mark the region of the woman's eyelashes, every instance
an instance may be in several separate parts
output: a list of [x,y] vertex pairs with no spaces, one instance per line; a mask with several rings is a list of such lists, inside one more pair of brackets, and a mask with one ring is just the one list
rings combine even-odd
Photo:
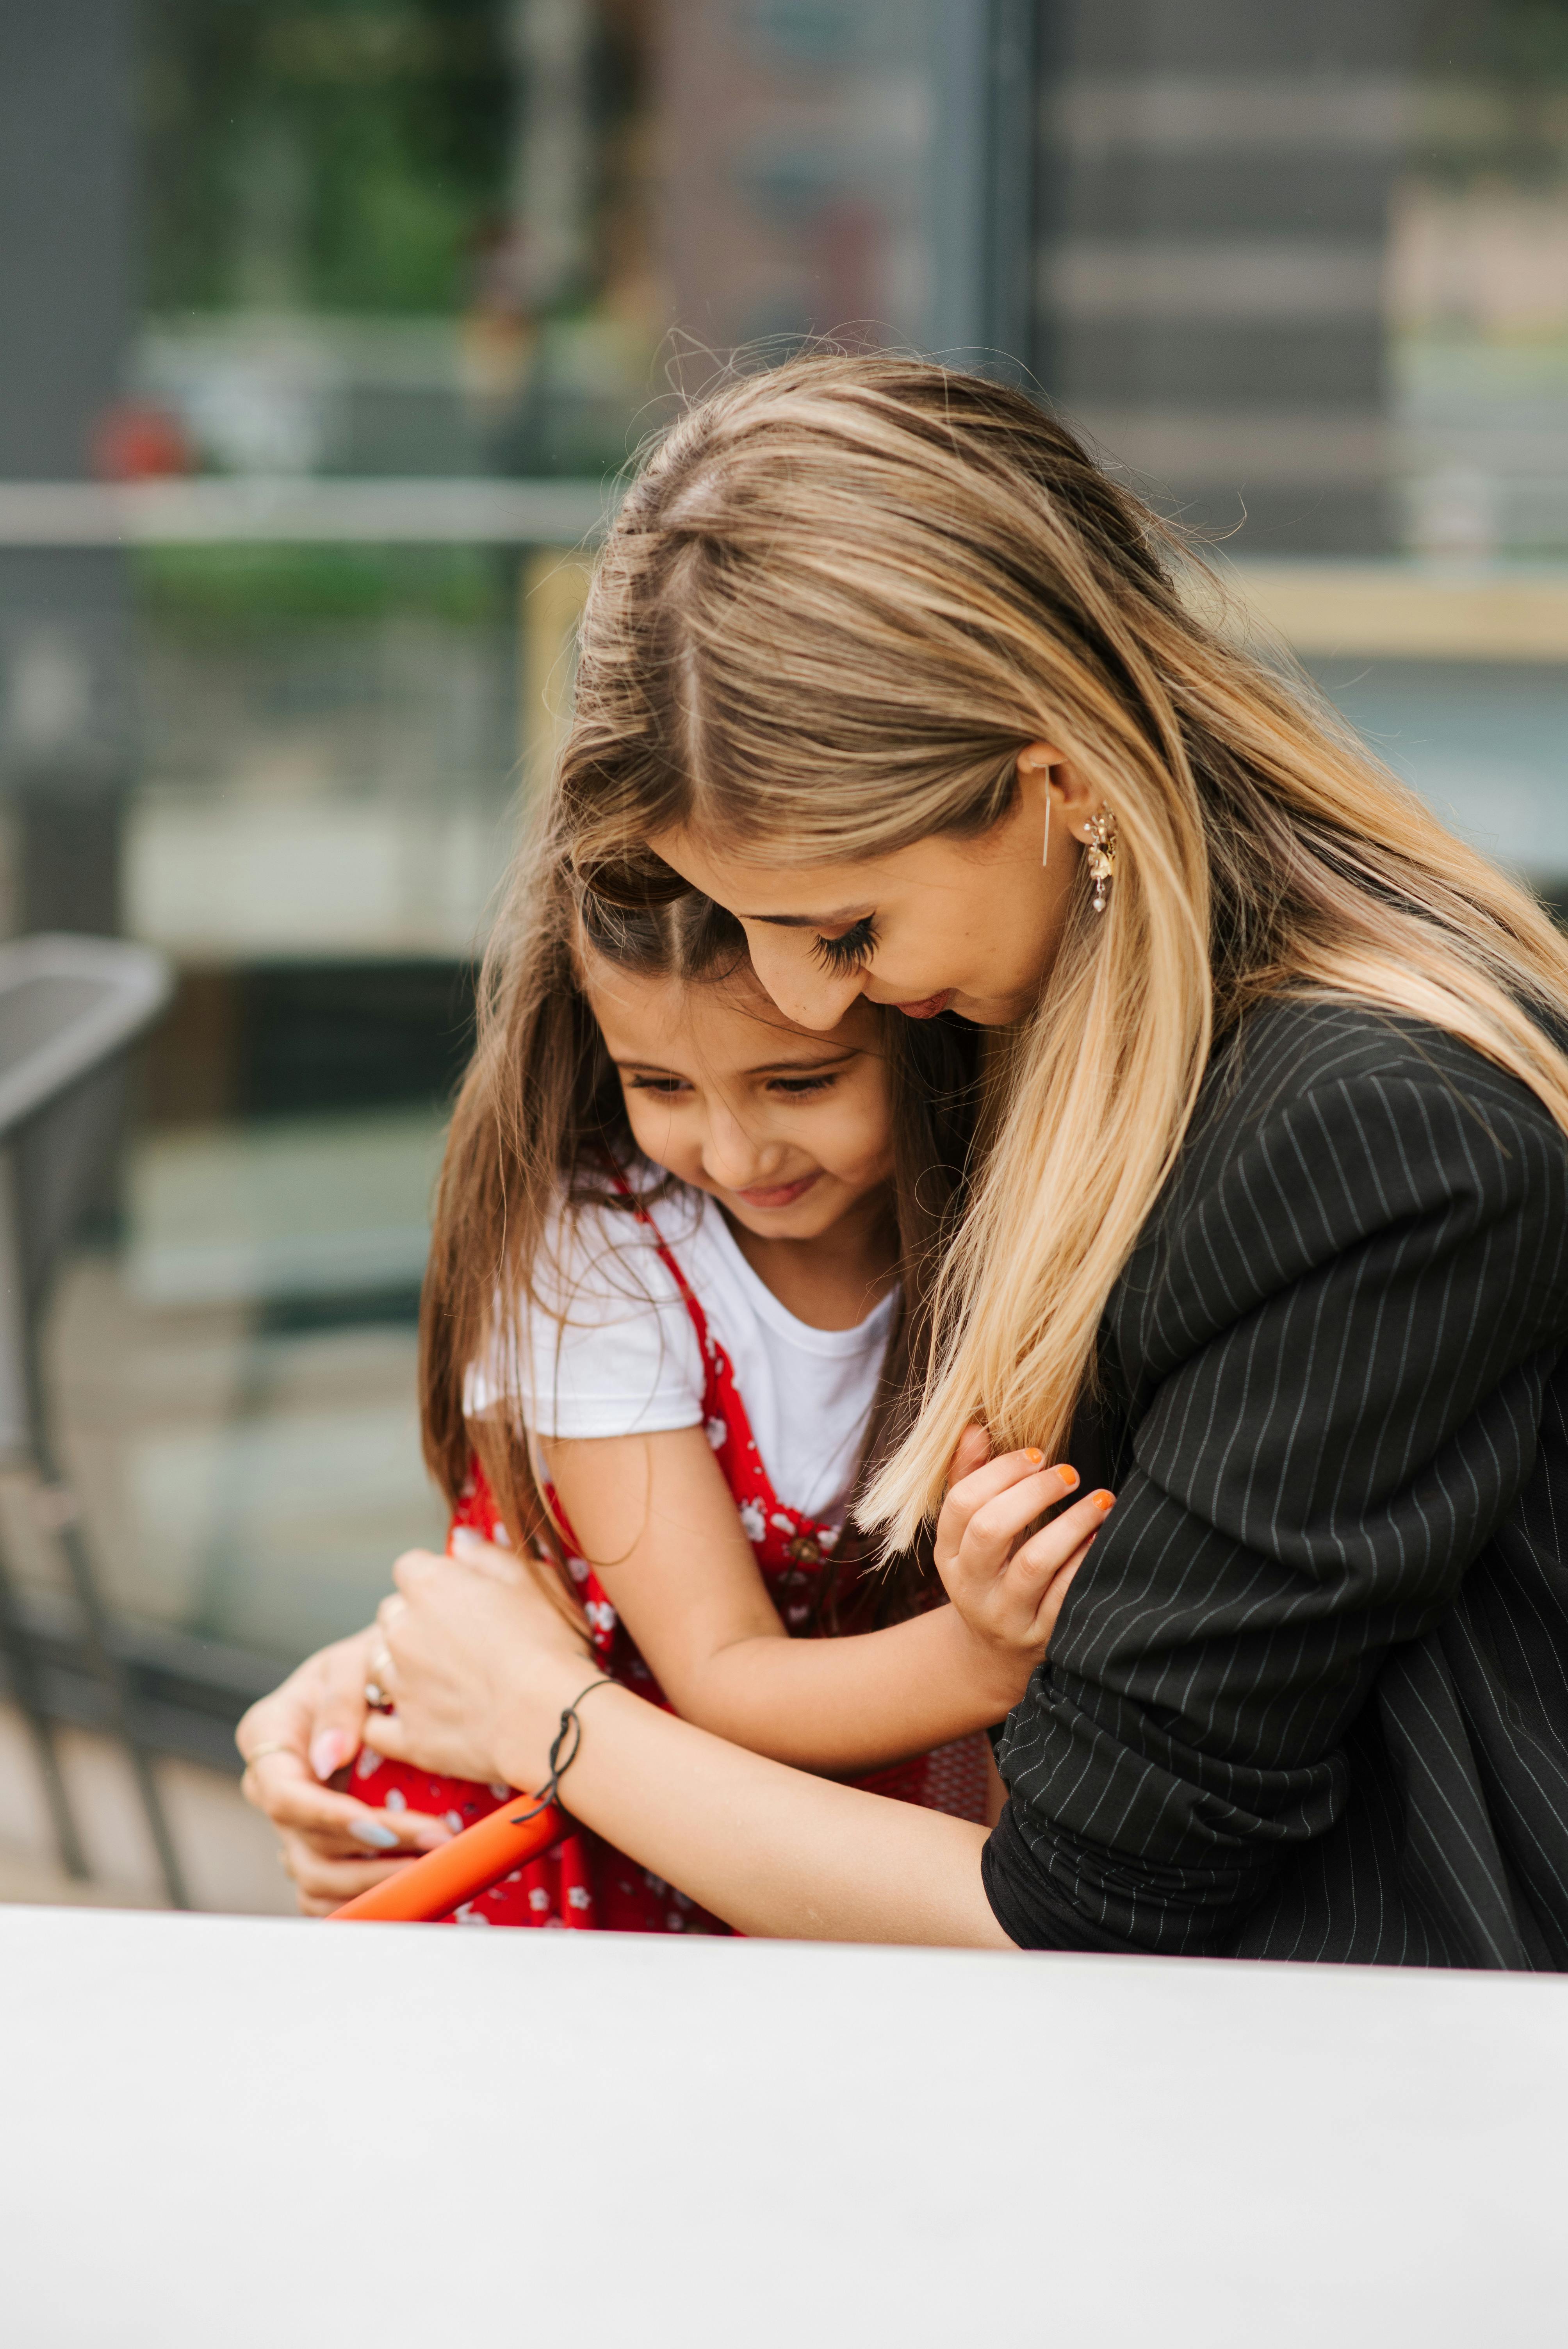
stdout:
[[876,937],[874,916],[869,915],[857,921],[838,938],[830,938],[819,934],[812,943],[811,953],[823,966],[835,974],[845,974],[862,968],[874,951]]
[[673,1098],[689,1091],[686,1081],[676,1077],[634,1075],[625,1080],[630,1090],[650,1092],[663,1098]]
[[800,1099],[820,1096],[833,1087],[837,1081],[837,1072],[795,1078],[776,1078],[769,1081],[769,1090],[789,1099]]

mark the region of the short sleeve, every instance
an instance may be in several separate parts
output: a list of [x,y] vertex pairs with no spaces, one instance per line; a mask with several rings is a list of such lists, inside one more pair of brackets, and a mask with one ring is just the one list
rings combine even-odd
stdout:
[[645,1226],[613,1208],[593,1206],[560,1211],[547,1229],[532,1299],[514,1300],[490,1359],[469,1371],[465,1406],[474,1416],[504,1402],[515,1407],[530,1430],[540,1438],[598,1438],[667,1432],[702,1423],[704,1379],[700,1348],[688,1309]]

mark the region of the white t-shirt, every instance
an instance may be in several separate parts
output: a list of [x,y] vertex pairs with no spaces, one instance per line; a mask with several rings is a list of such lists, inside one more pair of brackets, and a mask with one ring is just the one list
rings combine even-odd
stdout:
[[[470,1374],[467,1406],[477,1413],[507,1392],[537,1438],[592,1438],[670,1431],[703,1423],[704,1368],[690,1313],[648,1230],[628,1213],[589,1206],[548,1234],[545,1264],[561,1268],[562,1319],[535,1309],[521,1315],[503,1378],[492,1369]],[[777,1498],[810,1516],[830,1523],[843,1516],[898,1302],[894,1291],[852,1329],[828,1331],[807,1325],[788,1311],[747,1263],[713,1198],[684,1186],[653,1206],[655,1222],[704,1310],[710,1333],[727,1355],[764,1466]],[[541,1273],[537,1286],[553,1307],[556,1283]],[[652,1183],[653,1171],[634,1170],[632,1180]]]

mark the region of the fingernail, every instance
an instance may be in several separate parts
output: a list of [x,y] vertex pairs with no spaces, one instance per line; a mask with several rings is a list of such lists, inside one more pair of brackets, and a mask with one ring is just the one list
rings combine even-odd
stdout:
[[439,1847],[451,1838],[451,1832],[440,1820],[430,1819],[421,1822],[415,1831],[414,1840],[418,1847],[423,1850],[430,1850]]
[[1099,1491],[1092,1496],[1095,1505],[1103,1512],[1109,1512],[1115,1505],[1116,1496],[1109,1491]]
[[1039,1448],[1031,1446],[1026,1449],[1025,1456],[1027,1461],[1037,1465],[1043,1459],[1043,1453]]
[[322,1732],[311,1742],[309,1749],[310,1766],[319,1781],[325,1782],[348,1761],[354,1750],[353,1742],[343,1731],[334,1729]]
[[1077,1486],[1080,1480],[1076,1469],[1068,1465],[1059,1465],[1056,1472],[1065,1487],[1069,1490]]
[[482,1537],[471,1528],[460,1526],[453,1528],[449,1539],[449,1550],[454,1555],[470,1554],[485,1547]]
[[388,1850],[399,1847],[400,1839],[397,1834],[378,1819],[368,1817],[351,1821],[347,1830],[355,1840],[374,1850]]

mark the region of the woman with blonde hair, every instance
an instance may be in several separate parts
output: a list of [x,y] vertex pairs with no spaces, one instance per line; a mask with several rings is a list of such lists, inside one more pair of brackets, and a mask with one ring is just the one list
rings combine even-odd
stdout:
[[[1033,1444],[1116,1487],[1120,1501],[1066,1600],[1048,1656],[995,1739],[1009,1803],[993,1833],[764,1761],[604,1688],[588,1697],[565,1798],[577,1816],[747,1932],[1560,1970],[1568,1964],[1568,950],[1534,900],[1449,834],[1285,674],[1239,646],[1173,535],[1046,413],[1009,388],[901,358],[824,357],[732,383],[682,419],[642,467],[610,535],[589,598],[556,816],[583,889],[626,905],[701,891],[739,918],[758,977],[789,1019],[830,1030],[861,994],[920,1019],[948,1009],[991,1032],[985,1142],[906,1415],[860,1511],[896,1549],[934,1516],[951,1469]],[[581,1647],[499,1553],[480,1571],[412,1557],[384,1621],[402,1736],[475,1776],[539,1784],[558,1715],[583,1679]]]

